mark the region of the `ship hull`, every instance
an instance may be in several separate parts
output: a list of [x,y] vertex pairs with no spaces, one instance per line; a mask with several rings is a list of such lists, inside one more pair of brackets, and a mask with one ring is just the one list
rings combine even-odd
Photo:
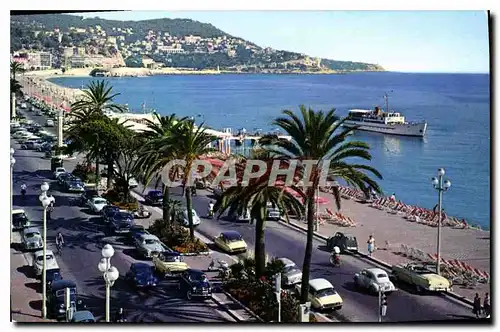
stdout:
[[420,137],[424,137],[426,133],[427,126],[426,122],[417,123],[397,124],[389,125],[385,124],[371,123],[366,123],[355,121],[345,121],[343,124],[344,127],[351,128],[355,128],[358,130],[373,132],[391,135],[407,136]]

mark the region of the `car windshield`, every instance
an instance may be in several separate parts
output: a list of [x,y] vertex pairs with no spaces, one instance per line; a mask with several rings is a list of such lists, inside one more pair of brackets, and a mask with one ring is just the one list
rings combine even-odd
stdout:
[[106,204],[106,200],[102,199],[95,199],[94,202],[94,204]]
[[33,238],[37,236],[40,236],[40,234],[36,232],[32,232],[34,233],[30,233],[26,234],[26,238],[31,239],[29,238]]
[[[56,291],[56,297],[61,297],[65,296],[65,289],[61,289],[61,290]],[[76,295],[76,288],[70,288],[70,295]]]
[[336,291],[332,288],[326,288],[321,290],[316,293],[317,294],[316,296],[320,298],[322,297],[331,296],[336,294]]
[[165,262],[181,262],[181,257],[179,256],[165,256],[164,259]]
[[17,214],[13,214],[13,220],[14,222],[23,221],[27,219],[26,215],[23,213],[19,213]]
[[162,196],[162,193],[159,191],[153,191],[149,193],[149,195],[154,197],[158,197]]
[[286,273],[289,273],[293,271],[300,271],[300,269],[295,265],[287,265],[289,266],[285,266],[283,270],[285,274]]
[[235,242],[240,241],[242,240],[242,236],[240,234],[236,233],[227,233],[229,234],[224,234],[223,236],[226,242]]
[[377,279],[383,279],[388,278],[387,274],[383,273],[380,273],[376,275]]
[[[53,259],[53,255],[48,254],[47,256],[46,254],[46,260],[50,260]],[[37,260],[38,262],[42,262],[43,260],[43,255],[39,256],[38,255]]]
[[145,244],[150,245],[158,243],[158,241],[154,239],[146,239],[145,242]]
[[199,273],[191,273],[189,276],[192,281],[204,281],[208,279],[206,275],[207,274]]
[[132,216],[128,213],[124,212],[116,212],[114,216],[116,219],[123,220],[130,219],[131,217]]

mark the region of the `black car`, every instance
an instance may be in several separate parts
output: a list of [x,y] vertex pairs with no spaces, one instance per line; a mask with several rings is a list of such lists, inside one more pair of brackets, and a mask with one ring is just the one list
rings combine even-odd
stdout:
[[13,230],[21,230],[25,228],[30,226],[31,223],[24,210],[13,210],[12,213],[12,224]]
[[339,248],[342,253],[347,251],[345,250],[357,252],[358,250],[358,244],[357,240],[355,236],[349,234],[345,234],[340,232],[336,232],[334,236],[329,238],[327,241],[327,247],[328,251],[332,252],[335,246],[339,247]]
[[100,196],[97,190],[86,190],[80,197],[80,198],[79,202],[80,206],[86,206],[87,203],[91,198],[96,197],[100,197]]
[[107,223],[110,222],[111,218],[115,213],[120,211],[120,208],[117,206],[111,205],[107,205],[103,207],[100,213],[103,219],[103,221]]
[[162,191],[158,190],[150,190],[144,198],[145,198],[145,202],[146,204],[155,205],[162,205],[163,201],[163,195]]
[[73,281],[67,280],[59,280],[51,282],[51,288],[49,292],[47,292],[47,312],[49,316],[54,318],[61,319],[66,316],[65,299],[65,289],[68,288],[70,289],[70,304],[74,311],[85,309],[85,306],[82,301],[77,298],[78,296],[76,285]]
[[130,229],[134,224],[133,219],[133,215],[127,212],[123,212],[119,211],[120,212],[115,212],[111,218],[110,219],[110,224],[109,222],[110,230],[111,232],[117,234],[124,234],[128,233]]
[[149,265],[145,263],[133,263],[130,268],[125,277],[126,280],[131,283],[136,287],[154,287],[157,285],[158,281],[154,274],[153,266]]
[[54,282],[58,281],[63,280],[63,278],[60,272],[60,269],[50,269],[46,271],[46,275],[47,291],[50,291],[51,289],[51,284]]
[[70,173],[65,172],[67,173],[58,174],[57,180],[58,184],[62,186],[65,186],[66,181],[73,179],[75,177]]
[[144,226],[140,225],[133,225],[133,226],[129,228],[128,237],[128,238],[131,243],[135,243],[135,239],[139,236],[143,234],[149,234],[149,232],[145,230]]
[[182,273],[179,282],[179,290],[184,293],[187,299],[190,300],[195,297],[204,299],[212,297],[212,289],[209,281],[207,275],[203,271],[195,269],[188,269]]

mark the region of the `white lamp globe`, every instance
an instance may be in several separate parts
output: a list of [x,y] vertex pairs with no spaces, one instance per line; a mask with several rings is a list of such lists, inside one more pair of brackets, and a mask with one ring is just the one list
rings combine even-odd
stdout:
[[45,195],[47,194],[41,193],[43,194],[39,195],[39,201],[42,202],[44,198],[48,197]]
[[12,147],[10,150],[10,154],[12,155],[16,152],[15,151]]
[[45,208],[46,208],[50,205],[51,201],[52,200],[48,199],[48,197],[44,197],[41,202],[42,202],[42,206]]
[[432,184],[435,186],[437,186],[439,183],[437,178],[435,177],[433,177],[432,180]]
[[447,180],[445,180],[444,183],[444,187],[447,189],[451,187],[451,181]]
[[105,258],[111,258],[114,254],[114,248],[109,244],[107,244],[103,247],[102,252],[102,256]]
[[106,273],[106,278],[111,282],[113,282],[117,280],[119,276],[119,272],[116,267],[112,266],[113,267],[110,267]]
[[11,157],[10,164],[11,162],[11,166],[13,166],[15,164],[16,160],[14,157]]
[[102,258],[98,264],[98,267],[99,271],[103,273],[106,272],[107,268],[107,262],[106,258]]
[[49,190],[49,186],[45,181],[41,186],[42,193],[43,192],[45,192]]
[[438,171],[438,175],[443,176],[445,175],[445,171],[444,168],[439,168]]

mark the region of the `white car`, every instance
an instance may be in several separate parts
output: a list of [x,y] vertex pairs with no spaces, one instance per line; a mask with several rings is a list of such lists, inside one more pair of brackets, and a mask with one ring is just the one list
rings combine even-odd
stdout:
[[12,133],[12,138],[16,139],[20,139],[30,137],[32,134],[27,131],[28,130],[23,129],[23,130],[16,131],[13,135]]
[[26,109],[27,108],[27,104],[25,103],[21,103],[20,108],[22,109]]
[[54,175],[54,179],[56,179],[62,174],[67,173],[64,167],[57,167],[53,174]]
[[374,294],[378,293],[379,289],[384,292],[392,292],[396,290],[395,286],[389,279],[387,272],[379,268],[368,268],[362,270],[354,276],[354,282],[355,286],[361,288],[365,289]]
[[54,127],[54,121],[49,119],[47,120],[46,121],[45,126],[48,127]]
[[104,198],[100,197],[92,197],[87,203],[88,206],[92,212],[96,213],[100,213],[104,206],[108,205],[108,203]]
[[134,178],[130,178],[128,182],[130,188],[134,188],[138,187],[138,183],[136,179]]
[[[33,266],[35,270],[36,275],[39,276],[42,274],[43,270],[43,250],[42,250],[35,252],[33,258]],[[46,270],[57,269],[59,268],[58,264],[52,251],[50,250],[46,250]]]
[[[181,225],[185,227],[189,227],[189,223],[187,209],[182,210],[177,212],[176,221],[180,223]],[[193,208],[192,210],[193,226],[197,226],[201,223],[200,219],[197,213]]]
[[135,243],[138,253],[143,257],[147,258],[151,258],[157,256],[165,250],[160,241],[155,235],[149,234],[141,234],[135,238]]
[[278,258],[277,260],[281,261],[283,263],[284,267],[282,276],[283,284],[290,286],[299,283],[301,283],[302,279],[302,272],[298,266],[291,260],[287,258]]

